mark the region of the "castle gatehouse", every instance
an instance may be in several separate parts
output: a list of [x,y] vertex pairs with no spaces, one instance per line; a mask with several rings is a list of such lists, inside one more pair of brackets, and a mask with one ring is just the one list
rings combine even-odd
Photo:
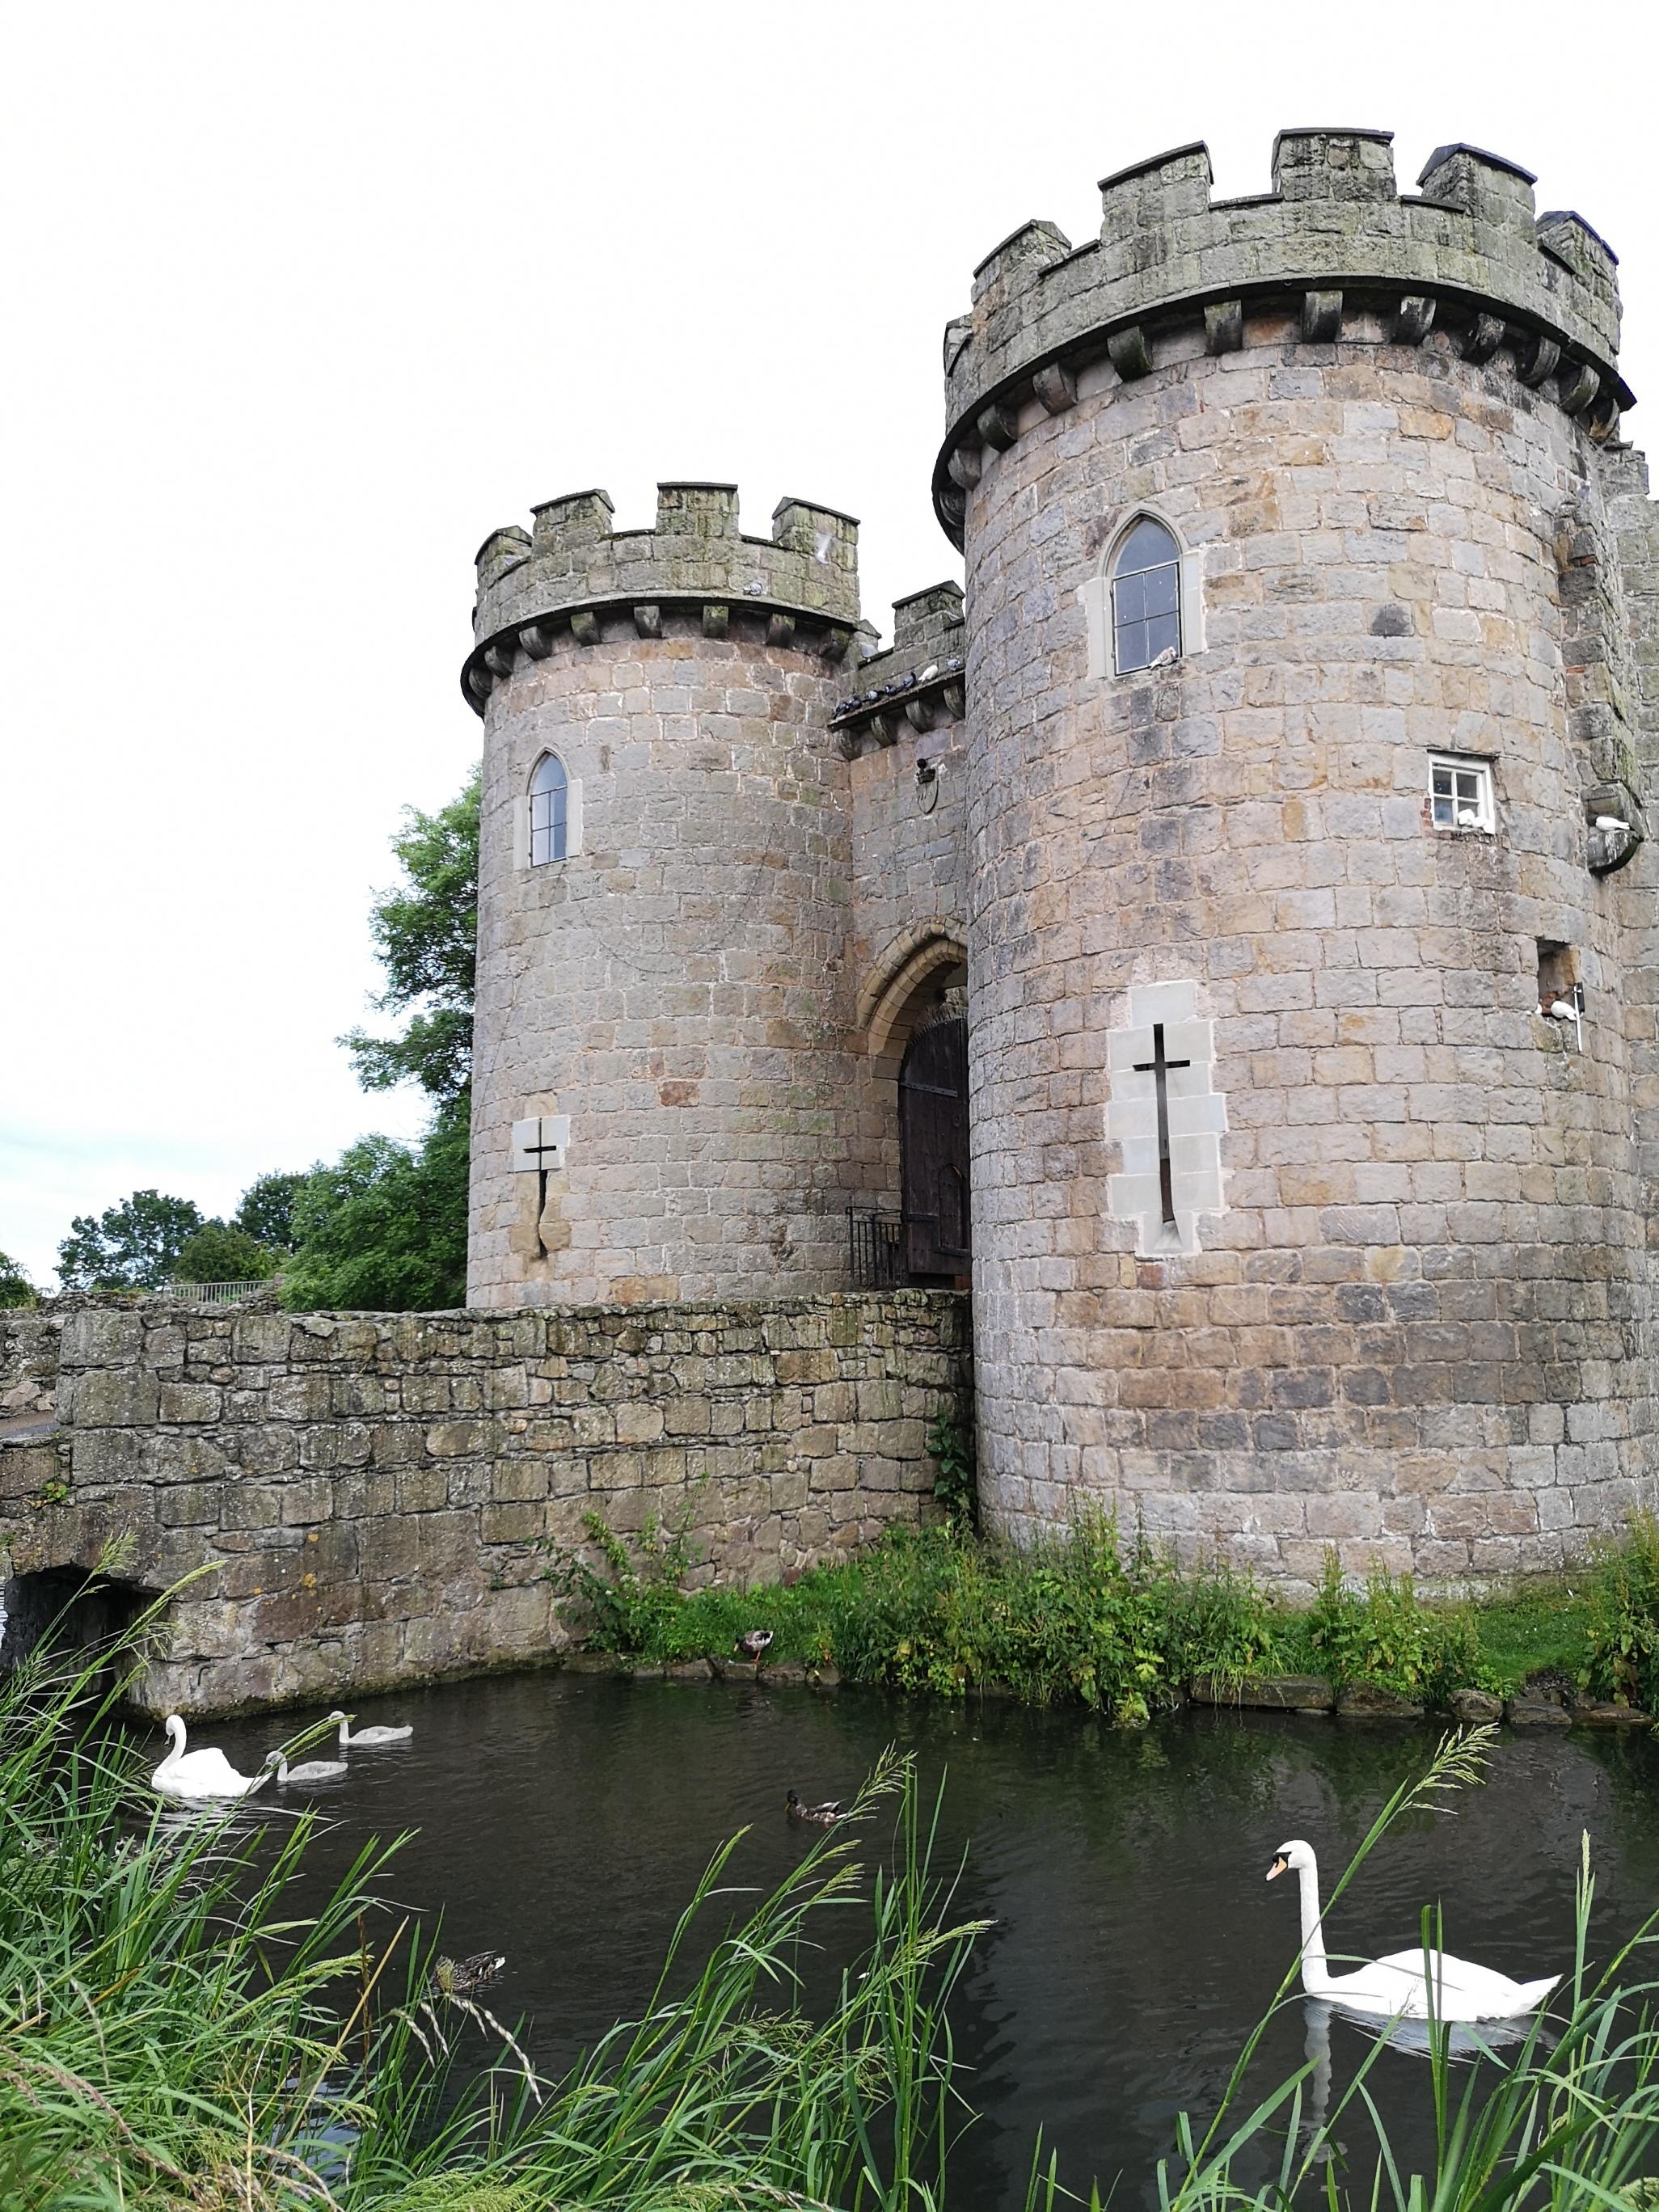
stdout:
[[945,422],[932,497],[967,576],[901,601],[884,649],[860,614],[854,520],[800,498],[745,535],[730,485],[665,483],[652,528],[618,531],[603,491],[563,495],[484,542],[465,690],[485,726],[470,1299],[486,1310],[808,1296],[889,1284],[972,1288],[981,1490],[996,1525],[1030,1533],[1091,1505],[1299,1582],[1324,1553],[1454,1579],[1549,1565],[1652,1494],[1656,945],[1644,793],[1659,714],[1659,544],[1641,459],[1624,440],[1615,256],[1577,213],[1535,211],[1528,173],[1473,146],[1442,147],[1402,195],[1386,132],[1302,130],[1277,139],[1269,193],[1218,201],[1202,144],[1106,178],[1097,239],[1029,222],[987,257],[945,339]]

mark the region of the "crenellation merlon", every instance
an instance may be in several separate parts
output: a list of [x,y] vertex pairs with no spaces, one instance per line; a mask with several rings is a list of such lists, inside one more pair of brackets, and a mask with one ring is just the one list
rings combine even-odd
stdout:
[[1341,202],[1360,200],[1395,201],[1397,191],[1392,153],[1393,132],[1370,130],[1296,129],[1279,131],[1273,143],[1272,167],[1274,195],[1287,202],[1329,200]]
[[964,617],[964,592],[960,585],[948,579],[893,602],[893,651],[897,652],[950,639],[951,650],[958,649]]
[[1072,250],[1069,238],[1056,226],[1044,220],[1032,219],[1023,224],[988,253],[974,270],[971,299],[975,308],[994,295],[1000,297],[1011,281],[1017,281],[1067,257]]

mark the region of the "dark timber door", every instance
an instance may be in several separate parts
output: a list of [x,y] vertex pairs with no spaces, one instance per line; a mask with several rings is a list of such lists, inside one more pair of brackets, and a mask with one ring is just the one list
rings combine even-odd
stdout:
[[899,1081],[902,1188],[908,1275],[913,1282],[951,1282],[967,1276],[970,1262],[966,1024],[961,1018],[938,1022],[913,1036],[903,1056]]

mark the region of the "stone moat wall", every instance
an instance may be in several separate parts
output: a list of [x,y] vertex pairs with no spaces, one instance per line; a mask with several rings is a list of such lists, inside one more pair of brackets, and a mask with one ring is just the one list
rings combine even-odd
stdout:
[[580,1544],[587,1512],[631,1534],[653,1518],[688,1530],[701,1577],[763,1581],[836,1557],[921,1515],[935,1480],[926,1431],[940,1413],[971,1427],[966,1300],[947,1292],[896,1291],[750,1304],[483,1315],[302,1315],[150,1304],[0,1317],[0,1570],[19,1598],[19,1577],[95,1566],[114,1545],[122,1583],[156,1592],[207,1566],[173,1603],[166,1650],[148,1673],[141,1700],[151,1711],[204,1711],[347,1693],[451,1672],[532,1663],[566,1640],[546,1571],[556,1553]]

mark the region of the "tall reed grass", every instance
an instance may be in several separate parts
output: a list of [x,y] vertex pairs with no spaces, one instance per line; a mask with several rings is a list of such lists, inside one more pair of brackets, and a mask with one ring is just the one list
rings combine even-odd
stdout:
[[[247,1820],[159,1809],[109,1718],[93,1671],[36,1662],[0,1683],[0,2204],[8,2212],[200,2207],[206,2212],[283,2212],[304,2204],[404,2212],[496,2208],[830,2204],[878,2212],[933,2198],[961,2121],[946,2004],[976,1929],[952,1919],[952,1881],[933,1872],[934,1835],[908,1760],[889,1756],[860,1793],[852,1820],[817,1838],[776,1891],[759,1901],[729,1887],[737,1838],[718,1850],[679,1922],[651,2003],[639,2020],[616,2027],[562,2080],[539,2081],[505,2028],[482,2068],[461,2064],[489,2015],[441,1995],[429,1938],[385,1905],[392,1848],[366,1847],[320,1910],[298,1912],[292,1894],[313,1832],[303,1819],[264,1838]],[[809,2005],[801,1978],[850,1914],[865,1920],[863,1948],[826,1998]],[[872,1821],[896,1812],[894,1845],[871,1852]]]

